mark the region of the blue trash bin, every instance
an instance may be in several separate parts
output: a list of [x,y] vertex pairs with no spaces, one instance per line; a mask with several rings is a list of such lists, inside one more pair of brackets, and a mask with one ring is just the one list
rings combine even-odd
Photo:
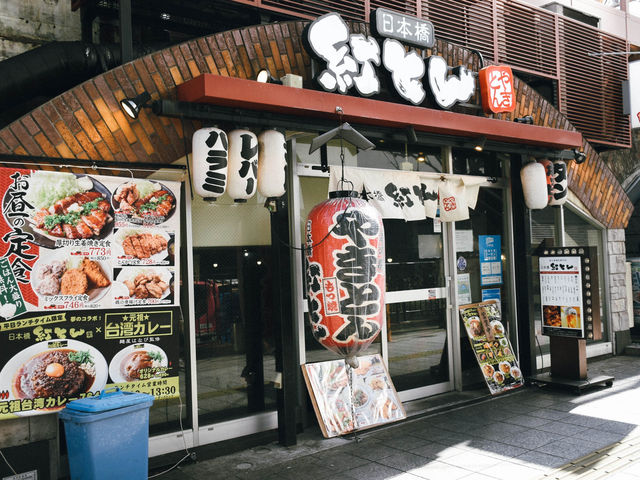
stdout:
[[64,410],[58,414],[64,422],[71,480],[111,480],[116,479],[139,480],[148,479],[148,439],[149,409],[153,402],[154,396],[146,394],[121,391],[117,388],[103,391],[99,396],[86,398],[69,402]]

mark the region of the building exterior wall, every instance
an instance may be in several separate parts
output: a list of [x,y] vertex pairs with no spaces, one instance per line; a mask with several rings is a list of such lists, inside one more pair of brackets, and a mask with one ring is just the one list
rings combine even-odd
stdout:
[[[609,277],[610,311],[611,325],[614,336],[613,340],[616,354],[620,354],[628,343],[627,336],[629,328],[629,322],[627,306],[628,300],[626,286],[626,270],[625,233],[623,229],[609,229],[607,232],[607,237],[609,264]],[[622,339],[618,337],[622,335]]]
[[19,54],[48,42],[59,41],[80,40],[81,33],[80,11],[72,12],[69,2],[54,0],[28,0],[22,1],[0,0],[0,48],[0,61]]

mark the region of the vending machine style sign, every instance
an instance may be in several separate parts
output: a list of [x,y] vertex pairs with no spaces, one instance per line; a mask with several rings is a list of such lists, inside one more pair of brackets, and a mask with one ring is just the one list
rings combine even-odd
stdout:
[[543,249],[539,257],[539,266],[542,319],[542,334],[550,336],[560,336],[598,340],[601,338],[600,306],[598,286],[596,247],[549,247]]

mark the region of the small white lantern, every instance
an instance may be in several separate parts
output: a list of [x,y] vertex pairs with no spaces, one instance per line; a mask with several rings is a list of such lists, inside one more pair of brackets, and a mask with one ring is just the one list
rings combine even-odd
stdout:
[[265,130],[258,135],[259,147],[258,172],[257,178],[258,182],[257,188],[260,194],[265,197],[270,198],[276,198],[282,196],[285,192],[286,143],[284,134],[275,130]]
[[553,170],[553,162],[548,159],[543,159],[538,161],[538,163],[542,164],[545,169],[546,181],[548,200],[548,205],[551,200],[551,196],[553,188],[554,177]]
[[568,186],[567,167],[565,162],[561,160],[554,160],[553,165],[554,177],[553,182],[552,193],[549,201],[549,205],[559,206],[565,203],[568,197]]
[[228,195],[237,202],[244,202],[255,194],[257,185],[258,145],[258,140],[255,134],[248,130],[240,129],[229,132],[229,167],[228,174],[229,176],[227,190]]
[[542,209],[546,207],[548,203],[547,181],[545,169],[543,165],[537,162],[531,162],[522,167],[520,174],[525,203],[529,209]]
[[214,201],[225,192],[227,185],[228,157],[228,141],[226,133],[220,129],[212,127],[197,130],[192,136],[192,183],[197,194],[208,201]]

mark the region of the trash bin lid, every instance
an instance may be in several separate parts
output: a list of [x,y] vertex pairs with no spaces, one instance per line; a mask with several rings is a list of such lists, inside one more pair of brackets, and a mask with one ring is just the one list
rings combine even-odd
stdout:
[[148,394],[123,391],[116,387],[112,389],[106,389],[102,391],[100,395],[93,397],[89,397],[72,401],[66,405],[66,409],[83,412],[102,412],[143,403],[147,403],[152,404],[154,397]]

